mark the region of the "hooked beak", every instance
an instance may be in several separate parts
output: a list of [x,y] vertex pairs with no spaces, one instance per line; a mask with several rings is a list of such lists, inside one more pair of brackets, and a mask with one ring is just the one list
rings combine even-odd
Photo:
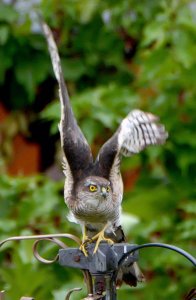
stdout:
[[107,195],[107,193],[106,188],[104,187],[102,187],[101,190],[101,194],[105,199]]

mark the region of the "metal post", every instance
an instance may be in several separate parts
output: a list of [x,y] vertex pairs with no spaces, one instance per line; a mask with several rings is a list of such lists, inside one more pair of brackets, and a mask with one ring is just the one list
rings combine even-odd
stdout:
[[[68,267],[77,268],[83,270],[87,270],[91,274],[92,280],[93,290],[93,294],[84,299],[93,299],[112,300],[116,300],[116,278],[118,267],[119,262],[125,254],[132,250],[136,245],[133,245],[125,243],[110,245],[106,243],[101,243],[96,253],[94,255],[93,253],[95,245],[93,244],[88,244],[88,254],[87,258],[78,248],[71,248],[63,249],[59,250],[59,261],[60,265]],[[138,260],[138,252],[136,251],[133,255],[129,256],[130,263]]]

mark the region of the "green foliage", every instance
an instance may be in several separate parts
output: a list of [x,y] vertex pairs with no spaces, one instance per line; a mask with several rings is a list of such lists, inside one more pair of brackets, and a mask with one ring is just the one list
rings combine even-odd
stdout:
[[[158,114],[169,132],[169,138],[166,145],[148,149],[139,155],[128,159],[124,159],[122,168],[124,176],[131,170],[140,174],[133,188],[127,188],[124,198],[123,209],[127,214],[123,217],[128,238],[137,243],[152,242],[156,241],[174,244],[194,254],[195,250],[195,180],[196,164],[194,132],[195,101],[196,52],[194,14],[194,8],[191,0],[173,1],[130,0],[114,1],[107,0],[63,1],[48,0],[41,3],[39,8],[55,34],[62,60],[63,69],[75,115],[88,140],[95,151],[115,130],[123,117],[133,108],[138,108]],[[39,96],[40,86],[53,76],[51,65],[45,41],[39,30],[35,31],[31,30],[37,21],[29,20],[29,13],[17,12],[13,5],[6,5],[0,2],[0,85],[8,87],[6,102],[13,110],[20,109],[24,115],[33,110],[33,105]],[[5,176],[0,177],[0,231],[2,239],[12,235],[59,232],[80,233],[79,228],[66,221],[67,210],[63,202],[63,182],[54,182],[40,175],[28,178],[12,178]],[[20,245],[11,243],[3,248],[0,254],[1,267],[0,274],[0,282],[8,292],[8,299],[14,300],[27,293],[40,300],[49,299],[63,299],[66,289],[82,285],[81,275],[77,272],[62,268],[58,265],[42,266],[31,257],[31,243],[23,241]],[[140,250],[140,264],[146,275],[147,282],[133,289],[123,286],[119,291],[119,299],[181,299],[195,284],[193,270],[189,262],[176,254],[160,249]],[[51,121],[51,135],[56,133],[60,113],[57,93],[55,99],[36,117]],[[54,248],[43,247],[42,251],[49,256],[54,254]],[[81,294],[75,299],[81,299]]]

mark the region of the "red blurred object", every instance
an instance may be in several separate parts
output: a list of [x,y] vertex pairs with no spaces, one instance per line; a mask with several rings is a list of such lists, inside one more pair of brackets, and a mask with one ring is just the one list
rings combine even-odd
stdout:
[[40,148],[38,144],[29,142],[21,135],[19,134],[14,138],[13,143],[13,148],[14,148],[13,152],[14,154],[12,163],[8,166],[8,173],[11,175],[20,175],[18,174],[25,175],[31,175],[36,173],[39,172],[40,152]]
[[[39,144],[30,142],[21,134],[19,132],[13,139],[12,143],[13,151],[13,156],[8,166],[7,165],[7,170],[8,174],[13,175],[32,175],[38,172],[39,172],[40,166],[39,168],[40,162],[40,148]],[[10,114],[10,113],[0,102],[0,123],[4,122],[6,119]],[[0,137],[0,142],[3,143],[3,137],[4,136]]]

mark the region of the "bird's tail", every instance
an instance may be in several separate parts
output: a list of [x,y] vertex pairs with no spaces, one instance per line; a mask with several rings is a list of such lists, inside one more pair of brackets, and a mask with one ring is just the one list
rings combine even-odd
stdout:
[[[123,263],[118,272],[116,282],[117,286],[121,286],[123,282],[131,286],[137,286],[137,283],[140,282],[144,282],[145,280],[144,276],[136,262],[132,263],[128,257]],[[117,243],[121,243],[126,242],[126,239],[123,230],[121,226],[120,226],[114,231],[115,235],[114,242]]]

